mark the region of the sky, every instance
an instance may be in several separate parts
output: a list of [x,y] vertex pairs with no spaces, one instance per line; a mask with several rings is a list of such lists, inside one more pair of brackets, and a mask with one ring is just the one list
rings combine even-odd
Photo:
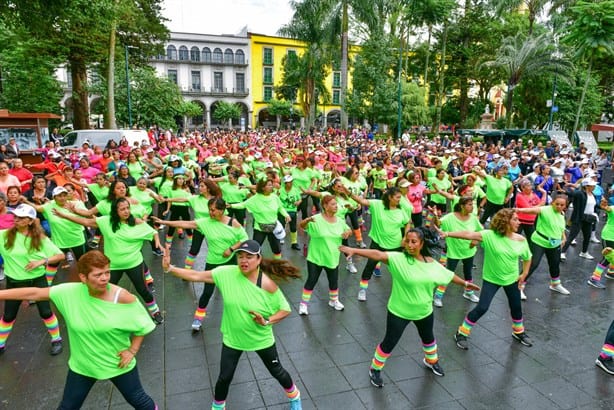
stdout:
[[163,16],[169,19],[166,24],[170,31],[205,34],[237,34],[246,24],[249,32],[271,35],[276,35],[279,28],[290,21],[292,16],[292,11],[288,0],[164,0]]

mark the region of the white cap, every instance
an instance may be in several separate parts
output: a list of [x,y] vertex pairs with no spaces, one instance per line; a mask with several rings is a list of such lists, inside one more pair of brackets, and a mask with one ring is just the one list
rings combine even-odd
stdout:
[[587,178],[582,180],[582,186],[596,186],[597,184],[597,182],[592,179]]
[[26,204],[21,204],[14,209],[9,211],[18,217],[29,217],[27,218],[35,219],[37,216],[36,210],[31,206]]
[[53,189],[52,193],[52,197],[54,197],[63,193],[68,193],[68,192],[65,188],[61,186],[57,186],[57,187]]
[[292,175],[285,175],[283,178],[283,182],[286,183],[293,181],[293,179]]

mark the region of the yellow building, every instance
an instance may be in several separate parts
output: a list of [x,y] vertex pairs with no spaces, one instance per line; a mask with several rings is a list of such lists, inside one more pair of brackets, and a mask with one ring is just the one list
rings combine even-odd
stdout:
[[[249,33],[251,61],[251,90],[253,119],[252,124],[259,126],[275,126],[275,116],[270,116],[267,111],[268,102],[275,97],[274,87],[281,85],[283,69],[282,61],[287,54],[294,53],[299,56],[303,54],[305,46],[303,42],[288,38]],[[331,69],[325,81],[326,86],[330,94],[331,98],[328,103],[320,99],[317,111],[325,114],[321,125],[338,125],[340,115],[341,71]],[[294,110],[297,114],[293,120],[297,121],[302,115],[301,107],[295,103]],[[351,74],[348,74],[348,89],[351,82]],[[355,52],[355,48],[351,45],[350,50]]]

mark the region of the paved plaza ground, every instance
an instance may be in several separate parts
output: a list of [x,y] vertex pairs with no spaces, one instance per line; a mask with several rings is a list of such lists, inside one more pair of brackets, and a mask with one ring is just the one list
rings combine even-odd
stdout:
[[[455,347],[453,333],[474,304],[462,298],[462,288],[451,285],[444,299],[444,307],[435,311],[435,331],[444,377],[437,377],[423,367],[422,347],[414,326],[410,325],[383,370],[385,388],[378,389],[371,386],[367,372],[374,349],[384,336],[387,299],[392,282],[386,268],[381,278],[372,278],[366,303],[356,301],[360,275],[352,275],[342,269],[340,275],[340,298],[346,310],[338,313],[327,306],[327,280],[323,274],[313,294],[309,317],[297,315],[303,281],[296,280],[280,285],[294,310],[275,330],[280,359],[300,388],[304,409],[499,409],[614,409],[614,379],[596,367],[594,362],[614,314],[614,280],[606,281],[607,290],[599,290],[585,285],[596,262],[578,258],[577,246],[569,249],[567,262],[562,264],[562,283],[572,294],[567,296],[549,291],[546,258],[526,289],[528,299],[523,305],[526,328],[534,343],[533,348],[523,347],[512,339],[509,312],[503,291],[498,292],[489,312],[474,327],[468,352]],[[216,293],[211,301],[203,332],[193,335],[190,328],[193,312],[202,287],[162,273],[160,258],[152,257],[147,245],[144,252],[153,272],[158,302],[165,315],[166,322],[146,337],[137,359],[142,381],[161,409],[209,409],[212,398],[212,390],[218,374],[221,348],[221,297]],[[24,304],[0,362],[0,409],[55,409],[59,404],[66,375],[70,344],[64,328],[65,351],[55,358],[48,354],[49,337],[35,307]],[[254,353],[242,357],[230,389],[227,409],[288,409],[284,391],[268,373]],[[96,384],[84,405],[85,409],[128,409],[128,404],[107,380]],[[302,251],[292,251],[286,243],[283,254],[306,271]],[[481,284],[481,250],[474,273]],[[185,251],[176,250],[172,258],[180,266]],[[60,271],[58,281],[70,280],[75,275]],[[599,256],[600,245],[592,243],[588,252]],[[204,267],[204,247],[195,267]],[[176,239],[174,248],[183,249],[184,244]],[[359,273],[365,260],[357,258]],[[265,253],[270,254],[269,246],[265,244]]]

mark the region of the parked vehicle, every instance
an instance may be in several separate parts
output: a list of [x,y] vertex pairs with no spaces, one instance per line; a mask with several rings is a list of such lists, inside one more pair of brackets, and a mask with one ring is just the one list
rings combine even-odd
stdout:
[[126,139],[132,148],[137,142],[138,146],[144,140],[148,140],[147,132],[144,130],[112,129],[90,129],[86,130],[77,130],[67,133],[64,137],[62,145],[67,148],[80,148],[85,142],[89,143],[90,147],[97,146],[104,148],[112,140],[119,144],[122,139]]

